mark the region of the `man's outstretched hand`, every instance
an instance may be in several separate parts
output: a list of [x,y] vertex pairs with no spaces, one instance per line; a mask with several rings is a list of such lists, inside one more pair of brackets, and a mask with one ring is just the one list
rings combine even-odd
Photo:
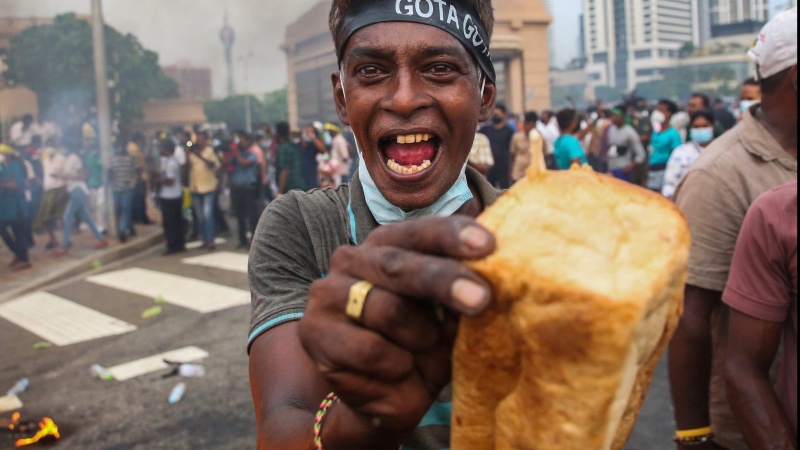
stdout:
[[[451,356],[457,329],[459,314],[474,315],[484,310],[491,300],[491,289],[487,282],[460,262],[486,257],[495,250],[495,241],[492,235],[474,220],[465,216],[455,216],[448,218],[429,217],[381,227],[372,232],[360,247],[341,247],[332,256],[329,276],[311,285],[308,305],[299,329],[302,344],[333,390],[342,400],[349,421],[357,420],[368,426],[402,434],[411,432],[419,423],[443,388],[451,382]],[[367,297],[361,322],[351,319],[346,313],[349,291],[354,284],[364,279],[375,285]]]

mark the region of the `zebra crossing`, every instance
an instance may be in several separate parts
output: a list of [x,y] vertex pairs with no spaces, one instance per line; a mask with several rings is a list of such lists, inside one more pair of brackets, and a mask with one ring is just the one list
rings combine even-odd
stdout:
[[[203,279],[137,267],[124,268],[88,277],[82,280],[90,285],[112,289],[120,294],[113,297],[131,301],[141,301],[142,297],[152,299],[201,314],[207,314],[250,304],[250,294],[245,283],[237,288],[213,282],[214,272],[242,274],[247,272],[247,254],[220,251],[180,260],[180,266],[208,268],[201,275]],[[0,329],[4,321],[24,330],[56,346],[66,346],[97,339],[126,334],[137,330],[137,326],[129,323],[133,318],[116,317],[93,309],[81,303],[89,298],[64,298],[48,291],[38,291],[0,305]]]

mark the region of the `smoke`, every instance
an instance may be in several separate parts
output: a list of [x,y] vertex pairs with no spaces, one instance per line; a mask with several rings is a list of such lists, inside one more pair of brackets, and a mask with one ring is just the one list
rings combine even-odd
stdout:
[[[121,32],[134,34],[145,47],[159,53],[161,65],[168,65],[183,61],[212,68],[215,97],[226,96],[227,76],[223,47],[219,39],[219,32],[224,23],[226,4],[229,12],[229,23],[236,30],[237,38],[234,48],[236,91],[242,92],[248,91],[259,95],[285,86],[287,74],[285,53],[279,48],[285,38],[286,28],[320,0],[167,0],[104,0],[103,5],[106,22]],[[91,11],[91,0],[0,0],[0,17],[48,17],[67,12],[88,15]],[[249,77],[245,77],[245,58],[249,54]],[[245,86],[245,78],[249,79],[249,86]]]

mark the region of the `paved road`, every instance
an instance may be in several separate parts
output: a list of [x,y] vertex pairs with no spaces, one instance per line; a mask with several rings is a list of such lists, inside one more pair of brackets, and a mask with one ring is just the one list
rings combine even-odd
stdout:
[[[162,257],[154,253],[106,269],[87,278],[73,280],[0,306],[0,341],[4,350],[0,355],[0,387],[3,392],[23,376],[31,378],[31,389],[22,395],[25,417],[51,416],[60,426],[64,437],[56,448],[89,450],[158,449],[241,449],[254,447],[255,426],[249,388],[245,343],[249,312],[245,267],[246,255],[224,244],[216,254],[192,251],[180,256]],[[208,351],[206,377],[186,380],[188,388],[183,402],[169,406],[166,398],[178,379],[163,379],[161,370],[124,381],[103,382],[92,378],[88,369],[93,362],[109,367],[189,346]],[[637,450],[671,450],[669,439],[673,429],[665,375],[662,367],[629,448]],[[143,320],[142,312],[154,306],[162,306],[163,314]],[[33,349],[42,340],[62,344],[48,349]],[[9,443],[0,440],[0,448]]]

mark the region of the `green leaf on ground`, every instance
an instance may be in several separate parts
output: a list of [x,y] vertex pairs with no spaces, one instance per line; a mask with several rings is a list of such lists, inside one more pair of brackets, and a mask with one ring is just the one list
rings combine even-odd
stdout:
[[162,304],[167,303],[167,301],[163,296],[159,295],[154,300],[155,303]]
[[34,349],[46,349],[51,348],[55,345],[53,343],[47,342],[38,342],[33,345]]
[[155,306],[145,310],[141,315],[142,319],[148,319],[156,317],[160,315],[163,311],[161,307],[159,306]]

